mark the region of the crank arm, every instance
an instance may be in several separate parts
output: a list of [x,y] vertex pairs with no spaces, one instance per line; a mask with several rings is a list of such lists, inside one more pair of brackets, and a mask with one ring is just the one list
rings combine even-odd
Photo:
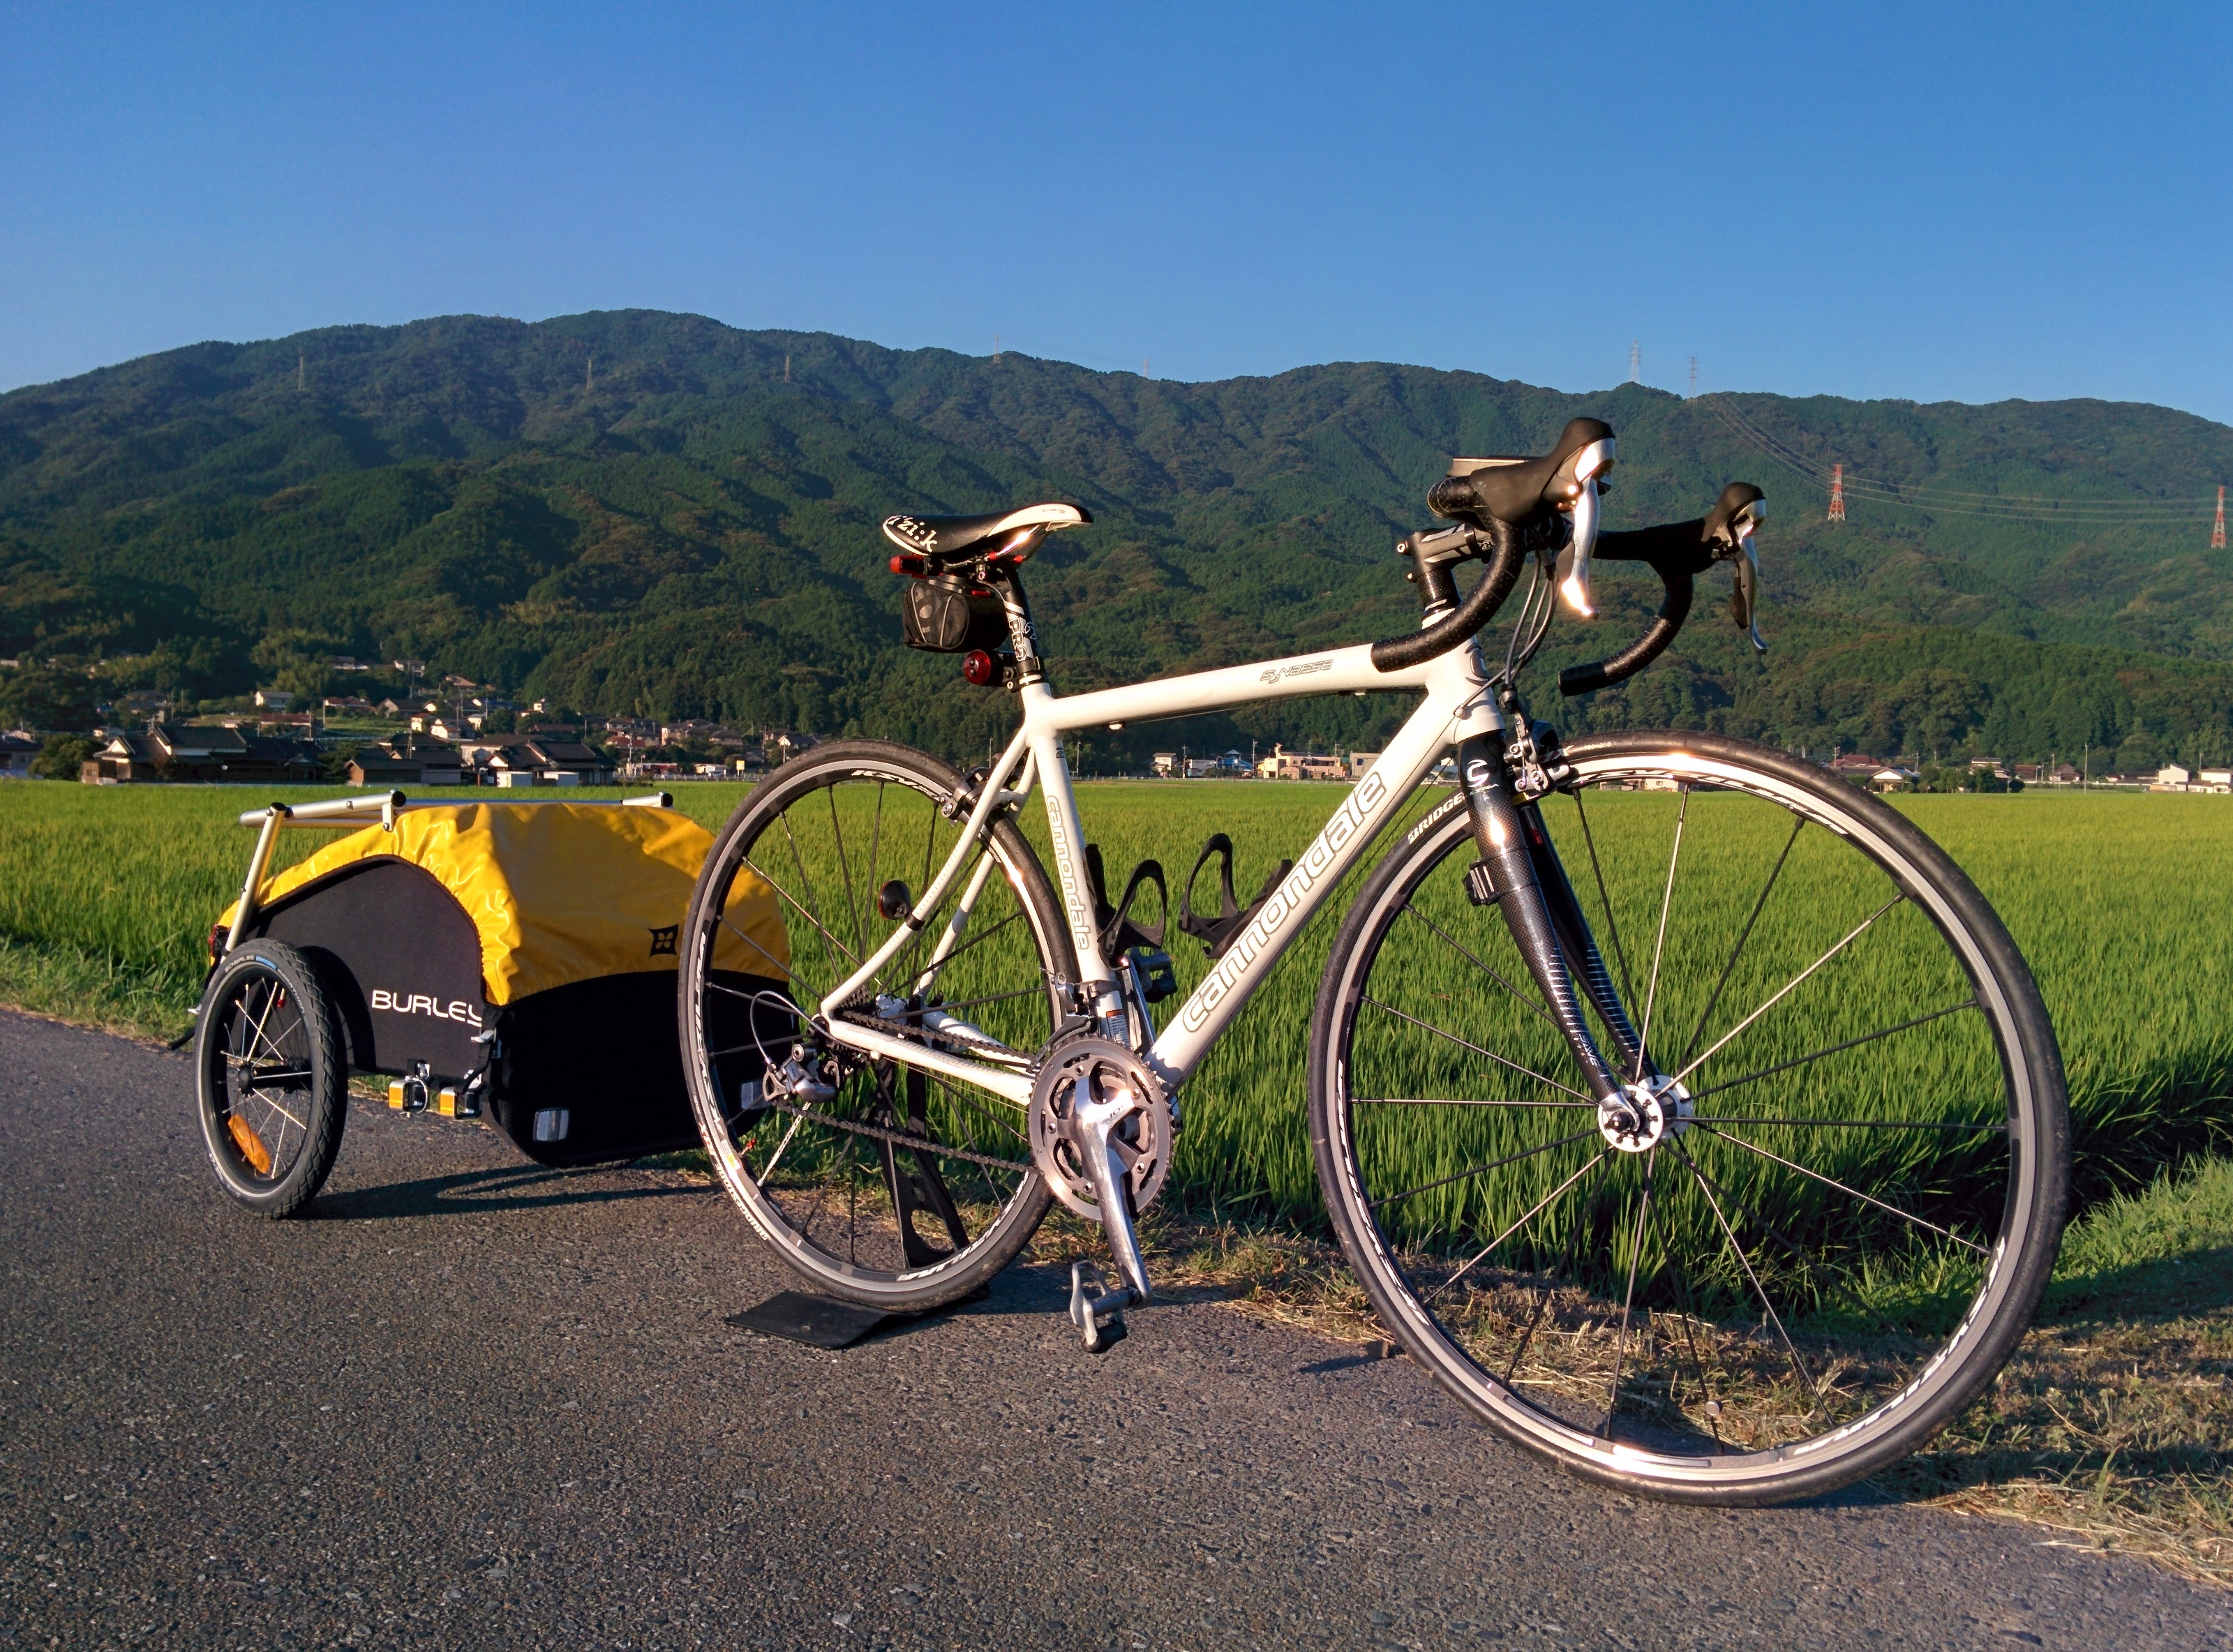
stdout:
[[1118,1270],[1136,1303],[1143,1304],[1150,1298],[1149,1285],[1135,1227],[1128,1173],[1110,1135],[1114,1126],[1131,1110],[1128,1103],[1095,1104],[1082,1109],[1078,1123],[1081,1151],[1094,1185],[1103,1228]]

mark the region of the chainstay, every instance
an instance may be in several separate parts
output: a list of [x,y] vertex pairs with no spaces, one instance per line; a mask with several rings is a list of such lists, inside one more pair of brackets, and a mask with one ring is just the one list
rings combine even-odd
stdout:
[[799,1108],[780,1101],[768,1100],[761,1103],[766,1109],[817,1122],[882,1142],[915,1149],[928,1149],[936,1156],[960,1160],[985,1167],[1032,1174],[1036,1168],[1030,1161],[1008,1161],[961,1148],[945,1146],[930,1138],[889,1129]]
[[858,1011],[846,1010],[838,1011],[848,1024],[858,1025],[898,1037],[946,1043],[963,1050],[977,1048],[997,1050],[1011,1057],[1024,1057],[1026,1054],[988,1036],[950,1031],[882,1018]]

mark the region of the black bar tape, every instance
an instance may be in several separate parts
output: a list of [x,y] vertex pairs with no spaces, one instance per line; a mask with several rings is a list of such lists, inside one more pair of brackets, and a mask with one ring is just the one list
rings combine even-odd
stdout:
[[1458,647],[1485,627],[1513,591],[1527,561],[1516,529],[1493,518],[1484,527],[1492,547],[1489,563],[1481,580],[1454,612],[1429,628],[1374,643],[1370,654],[1375,670],[1390,673],[1425,662]]

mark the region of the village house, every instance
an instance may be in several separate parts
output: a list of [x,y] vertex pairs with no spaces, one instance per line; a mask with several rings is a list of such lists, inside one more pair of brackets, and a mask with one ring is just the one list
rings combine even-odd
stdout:
[[1282,746],[1275,746],[1273,757],[1260,760],[1257,765],[1259,775],[1266,778],[1288,780],[1340,780],[1347,777],[1346,766],[1335,756],[1321,753],[1287,753]]
[[462,784],[468,773],[453,749],[400,737],[361,748],[349,764],[348,772],[350,784],[357,786],[454,785]]
[[2197,770],[2191,786],[2191,790],[2217,793],[2233,792],[2233,768],[2205,768]]
[[41,749],[41,742],[27,731],[16,730],[0,734],[0,778],[23,778],[28,777],[29,763]]
[[2180,792],[2187,790],[2193,777],[2192,771],[2184,766],[2174,764],[2163,766],[2147,782],[2149,790],[2155,791]]
[[609,759],[583,743],[544,737],[525,739],[468,741],[459,747],[459,755],[467,769],[467,777],[476,783],[506,787],[542,784],[608,784],[615,776]]
[[246,735],[233,725],[212,727],[155,722],[143,732],[114,732],[81,767],[81,780],[94,784],[160,782],[311,784],[325,777],[316,745],[309,740]]

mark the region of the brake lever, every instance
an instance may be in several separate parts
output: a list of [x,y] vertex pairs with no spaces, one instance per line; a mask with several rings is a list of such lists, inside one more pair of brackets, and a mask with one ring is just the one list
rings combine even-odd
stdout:
[[1748,534],[1739,541],[1742,554],[1733,564],[1734,576],[1730,603],[1732,617],[1740,630],[1746,632],[1757,654],[1767,653],[1767,645],[1757,625],[1757,614],[1760,573],[1754,535]]

